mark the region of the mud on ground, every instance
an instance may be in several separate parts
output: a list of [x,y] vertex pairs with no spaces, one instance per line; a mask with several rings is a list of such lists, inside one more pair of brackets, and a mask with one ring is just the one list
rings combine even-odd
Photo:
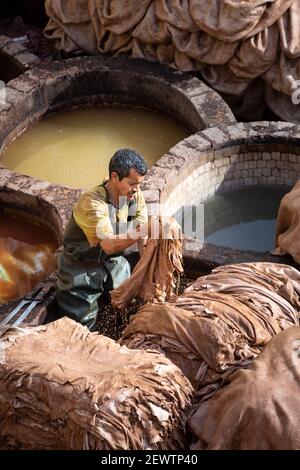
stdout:
[[[131,316],[137,313],[138,309],[142,306],[142,302],[134,300],[126,311],[122,312],[115,310],[107,298],[105,299],[100,299],[99,306],[99,311],[97,319],[97,326],[99,334],[107,336],[115,340],[115,341],[119,340],[122,334],[128,323]],[[180,295],[184,290],[194,279],[187,277],[183,275],[180,280],[178,288],[177,295]]]

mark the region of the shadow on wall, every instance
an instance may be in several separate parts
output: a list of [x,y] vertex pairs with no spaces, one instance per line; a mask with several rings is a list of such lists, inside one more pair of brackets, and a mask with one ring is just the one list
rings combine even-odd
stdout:
[[12,57],[8,55],[4,52],[0,50],[0,80],[1,80],[6,83],[15,78],[16,78],[24,72],[24,68]]
[[7,18],[13,18],[19,16],[23,18],[28,23],[42,27],[46,25],[48,18],[45,12],[45,0],[14,0],[11,2],[1,2],[1,8],[0,19]]

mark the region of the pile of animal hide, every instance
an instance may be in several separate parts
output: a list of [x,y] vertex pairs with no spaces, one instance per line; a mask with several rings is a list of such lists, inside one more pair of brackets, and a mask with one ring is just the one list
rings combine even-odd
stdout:
[[300,179],[291,191],[284,196],[280,204],[276,225],[276,247],[272,254],[276,255],[283,255],[290,254],[297,263],[300,264]]
[[177,449],[186,447],[184,430],[185,416],[189,408],[192,386],[177,367],[159,353],[152,351],[130,350],[108,338],[88,331],[85,327],[67,318],[49,324],[33,328],[12,328],[0,339],[0,449],[122,449]]
[[94,54],[100,52],[116,54],[124,53],[131,57],[157,61],[185,71],[200,71],[206,82],[225,96],[234,109],[238,117],[253,120],[261,120],[265,100],[269,107],[283,120],[300,121],[300,94],[298,81],[300,77],[300,2],[296,0],[253,0],[249,1],[231,0],[216,1],[212,0],[140,0],[75,0],[71,2],[63,0],[46,0],[46,10],[49,20],[44,32],[47,37],[54,41],[56,48],[67,53],[83,53]]
[[194,435],[198,440],[192,445],[191,449],[220,449],[249,450],[300,450],[300,327],[292,327],[279,334],[268,343],[263,350],[254,360],[248,369],[240,369],[232,375],[221,390],[215,394],[213,398],[200,404],[189,416],[188,423]]
[[161,304],[150,304],[143,306],[131,320],[124,332],[121,342],[130,348],[154,349],[163,353],[180,368],[196,389],[198,402],[209,399],[219,389],[232,373],[238,369],[247,367],[272,338],[289,327],[299,325],[300,293],[300,273],[290,266],[271,263],[246,263],[234,265],[224,266],[213,270],[211,274],[201,277],[189,286],[184,292],[172,302]]

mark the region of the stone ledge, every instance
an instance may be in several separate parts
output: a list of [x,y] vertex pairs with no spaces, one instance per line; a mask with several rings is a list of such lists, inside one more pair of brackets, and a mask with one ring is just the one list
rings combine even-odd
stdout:
[[229,140],[229,139],[228,135],[223,132],[220,128],[214,127],[215,128],[210,128],[203,131],[199,134],[202,136],[207,140],[211,142],[213,149],[219,149],[223,147]]
[[300,266],[296,264],[290,256],[275,256],[268,252],[242,251],[229,248],[216,246],[204,242],[202,249],[200,243],[198,248],[195,249],[196,244],[192,244],[184,243],[184,257],[189,260],[189,259],[199,261],[199,264],[204,263],[213,268],[217,266],[240,263],[253,262],[270,262],[290,265],[300,269]]
[[224,103],[220,95],[216,92],[210,89],[205,93],[201,94],[197,96],[193,95],[191,96],[191,100],[200,113],[203,117],[204,128],[208,128],[224,124],[229,125],[237,122],[230,108],[226,104],[224,107]]
[[0,35],[0,49],[3,49],[5,45],[9,43],[11,40],[12,39],[8,37],[3,35]]
[[11,40],[8,42],[4,44],[6,45],[2,46],[2,51],[13,57],[14,57],[18,54],[23,53],[26,51],[26,48],[20,44]]
[[9,87],[18,91],[26,94],[32,90],[37,86],[38,82],[38,80],[36,80],[29,75],[28,72],[26,72],[17,79],[11,80],[9,83]]
[[12,177],[16,174],[15,173],[2,166],[0,168],[0,189],[4,188]]
[[16,60],[26,68],[29,68],[34,65],[40,62],[40,59],[36,56],[30,52],[25,51],[23,52],[18,54],[14,56]]
[[3,72],[4,81],[8,83],[13,79],[19,76],[32,66],[40,62],[40,59],[32,53],[25,47],[21,44],[13,39],[5,36],[0,36],[0,52],[2,55],[5,65]]
[[160,195],[159,190],[143,190],[143,194],[145,199],[145,202],[148,204],[155,203],[159,203]]
[[17,90],[12,88],[8,85],[6,88],[6,101],[12,106],[16,106],[23,100],[24,96],[25,95],[21,92]]

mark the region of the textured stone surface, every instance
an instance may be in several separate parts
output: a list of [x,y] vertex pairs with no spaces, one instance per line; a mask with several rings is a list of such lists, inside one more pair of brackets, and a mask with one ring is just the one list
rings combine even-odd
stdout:
[[14,57],[15,56],[26,51],[26,48],[20,44],[12,40],[6,43],[5,43],[1,50],[5,51],[8,54]]
[[212,128],[207,129],[201,133],[201,135],[212,143],[213,148],[222,148],[226,142],[228,142],[229,139],[227,134],[223,132],[220,128],[216,127]]
[[0,35],[0,49],[3,49],[5,45],[9,43],[12,40],[6,36]]
[[33,54],[27,50],[23,45],[16,41],[12,39],[5,36],[0,36],[0,64],[1,62],[0,79],[7,83],[19,76],[27,69],[33,65],[38,63],[39,59]]
[[15,55],[15,59],[21,63],[25,68],[28,68],[34,64],[36,64],[40,62],[39,58],[33,54],[27,51],[25,51]]

